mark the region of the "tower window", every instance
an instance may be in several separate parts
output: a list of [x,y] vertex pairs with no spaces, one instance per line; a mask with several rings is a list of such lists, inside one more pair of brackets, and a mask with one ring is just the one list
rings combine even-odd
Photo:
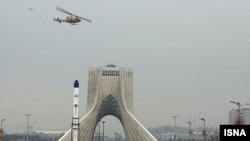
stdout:
[[102,76],[119,76],[119,70],[102,70]]

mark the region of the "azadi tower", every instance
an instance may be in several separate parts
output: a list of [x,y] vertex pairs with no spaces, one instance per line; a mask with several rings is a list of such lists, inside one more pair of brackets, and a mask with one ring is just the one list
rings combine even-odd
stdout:
[[[87,112],[85,116],[80,120],[80,128],[79,141],[92,141],[94,135],[95,129],[99,121],[104,117],[108,115],[111,115],[119,119],[121,123],[125,133],[126,141],[157,141],[157,139],[136,119],[133,114],[133,70],[130,68],[119,67],[119,68],[111,64],[103,67],[89,68],[88,92],[87,105]],[[71,129],[63,135],[58,141],[71,141]]]

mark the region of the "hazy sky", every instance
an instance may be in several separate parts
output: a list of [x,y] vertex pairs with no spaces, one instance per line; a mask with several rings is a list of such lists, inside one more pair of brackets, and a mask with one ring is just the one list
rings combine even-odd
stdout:
[[[0,0],[0,119],[7,118],[3,125],[7,133],[22,132],[27,119],[25,113],[31,113],[30,124],[36,130],[68,130],[71,125],[73,85],[74,80],[78,79],[80,83],[80,103],[81,117],[86,114],[88,68],[103,66],[112,63],[122,67],[130,67],[134,69],[134,113],[138,120],[146,127],[157,127],[163,125],[174,125],[173,115],[178,115],[177,126],[188,126],[187,122],[190,118],[194,127],[202,127],[203,123],[199,118],[203,116],[206,120],[206,126],[219,127],[219,124],[228,124],[228,111],[238,106],[229,103],[229,100],[239,101],[244,104],[250,101],[250,0],[244,0],[73,0]],[[64,23],[53,22],[53,17],[64,18],[68,15],[56,10],[56,6],[60,6],[72,13],[92,20],[92,24],[84,21],[74,26]],[[121,126],[115,117],[107,117],[105,126],[108,132],[113,134],[116,129]],[[26,9],[33,7],[33,11]]]

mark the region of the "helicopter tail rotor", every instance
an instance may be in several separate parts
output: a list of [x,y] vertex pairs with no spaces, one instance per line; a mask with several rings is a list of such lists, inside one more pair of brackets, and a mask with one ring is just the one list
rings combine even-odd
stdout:
[[63,21],[58,18],[53,18],[54,21],[58,21],[60,23]]

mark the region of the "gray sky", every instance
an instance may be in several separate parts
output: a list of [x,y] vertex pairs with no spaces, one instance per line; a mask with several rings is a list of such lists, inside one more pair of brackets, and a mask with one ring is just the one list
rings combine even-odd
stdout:
[[[31,113],[30,124],[37,130],[68,130],[71,124],[73,85],[74,80],[78,79],[80,83],[80,99],[81,117],[85,115],[86,109],[88,67],[98,67],[111,63],[124,67],[130,67],[134,69],[134,113],[138,120],[146,127],[157,127],[161,125],[174,125],[173,115],[178,115],[177,126],[187,126],[187,122],[190,117],[194,126],[199,127],[204,124],[198,118],[205,117],[207,126],[217,127],[221,124],[228,124],[228,111],[237,107],[227,101],[232,100],[239,101],[244,104],[250,101],[250,46],[250,0],[244,0],[153,0],[129,0],[125,1],[117,0],[52,0],[0,0],[0,7],[0,119],[7,118],[3,125],[7,133],[22,132],[22,126],[26,125],[26,113]],[[53,22],[54,17],[64,18],[68,15],[55,10],[56,6],[60,6],[76,15],[91,19],[92,23],[83,21],[75,26],[64,23]],[[121,126],[115,117],[107,117],[106,127],[112,135]],[[33,11],[26,9],[33,7]]]

